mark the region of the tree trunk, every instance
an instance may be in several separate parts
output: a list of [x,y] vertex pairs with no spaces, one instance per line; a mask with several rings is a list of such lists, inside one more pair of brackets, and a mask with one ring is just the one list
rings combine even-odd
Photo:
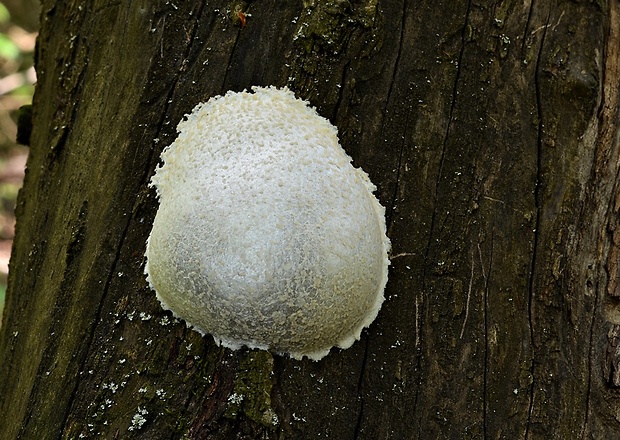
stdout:
[[[495,438],[520,439],[620,438],[620,168],[619,163],[620,5],[619,1],[533,1],[517,2],[332,0],[227,2],[213,1],[46,2],[42,4],[31,148],[25,182],[16,207],[18,219],[0,347],[0,439],[140,438],[145,439],[436,439]],[[342,145],[378,187],[377,196],[387,209],[388,232],[393,245],[386,300],[376,321],[349,350],[335,350],[320,362],[293,360],[266,352],[221,349],[163,311],[143,276],[145,244],[158,204],[149,182],[163,148],[174,140],[176,123],[199,102],[227,91],[271,84],[290,87],[338,127]]]

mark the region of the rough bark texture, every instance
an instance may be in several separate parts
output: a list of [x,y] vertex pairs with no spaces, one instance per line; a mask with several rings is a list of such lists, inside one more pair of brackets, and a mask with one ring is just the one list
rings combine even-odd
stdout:
[[[0,439],[140,438],[145,439],[406,439],[417,438],[596,439],[620,437],[620,188],[619,165],[620,3],[616,1],[442,1],[336,0],[227,2],[186,0],[113,2],[43,1],[37,61],[38,81],[34,105],[34,128],[26,180],[17,205],[18,221],[0,349]],[[342,145],[369,174],[387,211],[393,258],[385,303],[377,320],[350,350],[335,351],[320,362],[296,361],[259,351],[220,349],[162,311],[143,277],[145,243],[158,203],[147,185],[163,148],[174,139],[176,123],[197,103],[222,92],[269,84],[290,87],[338,126]],[[247,13],[245,27],[235,11]],[[253,127],[238,127],[251,137]]]

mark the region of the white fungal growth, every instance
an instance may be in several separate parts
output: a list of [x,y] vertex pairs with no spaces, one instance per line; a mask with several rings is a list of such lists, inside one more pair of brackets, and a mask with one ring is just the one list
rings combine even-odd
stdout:
[[385,211],[372,193],[375,189],[365,172],[352,166],[351,159],[339,145],[335,127],[287,89],[253,87],[253,92],[228,93],[198,105],[178,126],[179,137],[161,154],[164,162],[152,179],[161,202],[147,244],[145,272],[162,305],[199,332],[211,334],[217,343],[235,349],[245,346],[271,350],[299,359],[305,356],[318,361],[334,346],[348,349],[375,318],[384,299],[383,291],[387,281],[389,240],[386,236]]

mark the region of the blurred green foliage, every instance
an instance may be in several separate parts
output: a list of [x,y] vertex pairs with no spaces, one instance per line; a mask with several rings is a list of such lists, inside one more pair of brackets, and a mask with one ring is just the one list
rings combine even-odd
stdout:
[[0,3],[0,22],[5,23],[10,21],[10,14],[8,10],[4,4],[2,3]]
[[11,60],[15,60],[19,57],[21,53],[19,49],[11,39],[6,35],[0,33],[0,57],[5,58]]
[[[15,43],[8,35],[2,33],[0,36],[0,57],[11,60],[15,60],[19,57],[21,53],[18,46]],[[10,24],[10,14],[7,8],[2,4],[0,4],[0,23],[4,25]]]

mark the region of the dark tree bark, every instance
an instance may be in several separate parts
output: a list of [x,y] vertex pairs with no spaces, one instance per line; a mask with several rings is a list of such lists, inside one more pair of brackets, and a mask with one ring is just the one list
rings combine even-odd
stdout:
[[[620,438],[620,292],[619,165],[620,3],[616,1],[418,1],[337,0],[240,2],[171,0],[119,2],[43,1],[37,60],[38,81],[34,103],[34,125],[25,183],[17,207],[18,220],[0,348],[0,439],[115,438],[168,439],[237,438],[342,439],[481,438],[532,439]],[[163,148],[174,140],[176,123],[197,103],[223,92],[270,84],[290,87],[338,127],[343,147],[370,176],[386,209],[393,259],[385,302],[378,318],[351,349],[334,352],[319,362],[297,361],[260,351],[228,351],[190,330],[161,309],[143,276],[145,243],[158,204],[148,184]],[[244,27],[235,10],[247,13]],[[252,127],[238,127],[252,137]]]

